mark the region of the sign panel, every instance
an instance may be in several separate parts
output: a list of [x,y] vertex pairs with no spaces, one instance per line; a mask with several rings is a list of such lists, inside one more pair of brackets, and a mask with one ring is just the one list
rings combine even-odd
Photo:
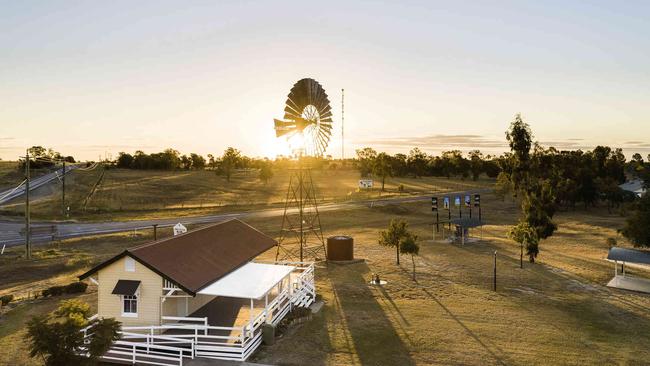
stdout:
[[471,207],[471,197],[470,195],[466,195],[465,198],[465,206],[467,207]]
[[479,207],[480,205],[480,194],[475,194],[474,197],[474,205],[475,207]]
[[368,189],[373,188],[373,180],[371,179],[363,179],[359,180],[359,188],[362,189]]
[[457,207],[459,207],[461,204],[461,198],[460,196],[456,196],[454,201],[454,205]]
[[444,208],[448,210],[450,209],[450,197],[446,197],[448,196],[444,197],[443,204],[444,204]]
[[186,233],[187,232],[187,228],[183,225],[181,223],[177,223],[173,228],[174,236]]
[[432,205],[432,211],[437,211],[438,209],[438,201],[437,197],[432,197],[431,201]]

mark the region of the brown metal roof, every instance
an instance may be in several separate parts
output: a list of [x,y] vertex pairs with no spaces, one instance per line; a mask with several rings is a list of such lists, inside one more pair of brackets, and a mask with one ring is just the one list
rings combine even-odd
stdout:
[[150,269],[175,283],[188,292],[194,294],[201,289],[248,262],[277,244],[275,240],[247,224],[236,219],[211,225],[179,235],[133,248],[128,249],[119,255],[99,265],[80,276],[81,280],[96,272],[105,266],[126,255],[130,256]]

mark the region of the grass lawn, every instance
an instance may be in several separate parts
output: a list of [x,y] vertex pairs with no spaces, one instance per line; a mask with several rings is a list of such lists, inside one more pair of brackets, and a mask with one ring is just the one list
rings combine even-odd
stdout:
[[[366,262],[348,265],[319,264],[316,271],[318,292],[323,296],[326,305],[310,322],[291,329],[271,347],[264,347],[252,358],[253,362],[293,365],[380,365],[441,364],[453,365],[646,364],[650,359],[650,296],[603,287],[613,272],[612,265],[604,260],[607,252],[605,238],[615,235],[624,220],[603,210],[564,212],[557,214],[558,232],[540,245],[541,253],[536,264],[524,263],[524,270],[519,269],[519,247],[506,238],[506,230],[515,220],[518,209],[512,202],[502,202],[487,194],[482,197],[484,219],[490,224],[483,229],[483,242],[461,246],[431,241],[431,214],[429,204],[423,203],[358,208],[321,214],[325,235],[348,234],[355,237],[355,255]],[[28,262],[17,258],[19,249],[12,249],[0,268],[0,294],[56,282],[65,283],[93,264],[127,247],[148,240],[147,235],[123,235],[66,241],[57,246],[38,248],[40,259]],[[20,306],[4,314],[0,322],[0,364],[28,364],[22,331],[26,315],[49,311],[55,307],[56,300],[47,299]],[[386,227],[390,218],[405,218],[421,239],[421,255],[415,258],[417,282],[411,281],[411,260],[404,256],[400,267],[394,265],[394,251],[377,245],[377,231]],[[281,217],[250,219],[249,223],[274,236],[281,225]],[[497,250],[498,292],[491,291],[493,253]],[[382,287],[368,286],[371,273],[377,273],[389,283]],[[94,292],[84,296],[91,303],[95,301]],[[619,245],[630,245],[619,237]],[[634,271],[642,277],[650,274]]]
[[[272,180],[266,184],[260,181],[255,170],[236,172],[228,183],[224,176],[218,176],[212,171],[147,171],[124,169],[107,169],[98,168],[90,171],[73,171],[66,179],[66,201],[70,209],[70,219],[97,220],[111,220],[140,219],[154,217],[172,217],[180,215],[195,215],[272,206],[283,206],[290,176],[288,171],[276,171]],[[439,177],[405,178],[392,178],[387,180],[385,192],[381,192],[379,186],[369,191],[358,191],[359,172],[353,169],[313,170],[313,180],[317,182],[318,197],[324,202],[334,202],[361,199],[372,199],[391,196],[462,190],[491,186],[494,180],[482,177],[479,181],[450,179]],[[62,219],[61,204],[61,188],[59,182],[36,189],[31,208],[32,216],[36,219]],[[24,203],[20,200],[14,200],[11,205],[4,206],[0,214],[18,216],[24,212]],[[403,191],[398,190],[401,184]]]

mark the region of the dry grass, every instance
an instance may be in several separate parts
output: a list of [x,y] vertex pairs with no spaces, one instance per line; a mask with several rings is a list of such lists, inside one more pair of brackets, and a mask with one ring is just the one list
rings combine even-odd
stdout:
[[[12,189],[23,181],[25,177],[24,171],[18,169],[19,163],[15,161],[0,161],[0,191],[3,191],[7,189]],[[34,169],[30,172],[32,177],[37,177],[46,173],[50,171],[47,169]]]
[[[260,181],[255,170],[239,171],[231,177],[231,182],[211,171],[147,171],[116,169],[105,170],[103,177],[101,168],[90,171],[73,171],[66,179],[66,200],[71,210],[71,219],[115,220],[184,215],[194,215],[271,206],[281,206],[285,198],[290,175],[289,171],[276,171],[273,179],[267,185]],[[388,179],[384,193],[378,187],[371,191],[361,191],[357,190],[359,173],[352,169],[333,170],[313,170],[313,179],[318,182],[318,197],[324,202],[344,201],[359,199],[371,199],[390,196],[428,193],[434,191],[462,190],[490,186],[494,181],[483,177],[478,181],[464,181],[435,177]],[[32,216],[38,219],[62,219],[60,187],[58,183],[40,188],[35,193],[36,200],[32,205]],[[6,214],[20,215],[24,210],[22,201],[16,200],[13,204],[3,209]],[[400,184],[404,189],[403,193],[398,191]]]
[[[650,357],[650,296],[603,287],[612,274],[612,266],[604,260],[607,250],[604,238],[615,235],[623,220],[602,210],[558,213],[557,219],[560,229],[551,239],[542,242],[539,263],[519,269],[519,247],[505,237],[508,226],[514,222],[518,209],[510,202],[495,201],[491,195],[483,195],[484,216],[489,225],[484,228],[484,242],[461,246],[431,241],[431,213],[426,203],[409,204],[393,207],[356,208],[344,211],[324,212],[321,216],[326,235],[347,233],[355,237],[355,254],[366,262],[352,265],[320,265],[317,269],[317,287],[325,302],[323,310],[310,322],[291,330],[272,347],[265,347],[253,358],[260,363],[299,365],[380,365],[439,364],[453,365],[620,364],[645,364]],[[63,242],[55,251],[41,254],[47,266],[15,259],[3,263],[0,275],[7,279],[0,292],[58,278],[68,279],[88,268],[84,263],[65,268],[70,256],[92,255],[92,263],[148,238],[117,235],[99,238]],[[377,244],[377,231],[386,227],[390,218],[405,218],[422,239],[420,256],[416,257],[417,283],[410,279],[410,259],[404,256],[401,267],[394,265],[394,252]],[[4,317],[0,324],[0,364],[24,362],[24,347],[16,348],[21,339],[20,320],[28,314],[12,315],[11,332]],[[251,224],[272,235],[278,234],[281,217],[250,219]],[[491,291],[493,250],[498,250],[498,292]],[[367,285],[371,273],[378,273],[389,283],[381,288]],[[29,312],[48,311],[57,301],[41,300],[43,308]],[[620,245],[629,244],[619,238]],[[95,301],[92,293],[87,300]],[[17,268],[27,268],[19,274]]]

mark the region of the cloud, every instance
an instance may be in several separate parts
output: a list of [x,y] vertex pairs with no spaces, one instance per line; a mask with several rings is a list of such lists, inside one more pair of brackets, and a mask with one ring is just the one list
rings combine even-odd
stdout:
[[358,145],[366,145],[391,148],[404,148],[421,147],[425,146],[434,149],[442,149],[455,148],[459,149],[468,148],[472,149],[491,148],[503,148],[507,147],[506,141],[479,135],[444,135],[439,134],[420,137],[400,137],[380,138],[358,141]]

